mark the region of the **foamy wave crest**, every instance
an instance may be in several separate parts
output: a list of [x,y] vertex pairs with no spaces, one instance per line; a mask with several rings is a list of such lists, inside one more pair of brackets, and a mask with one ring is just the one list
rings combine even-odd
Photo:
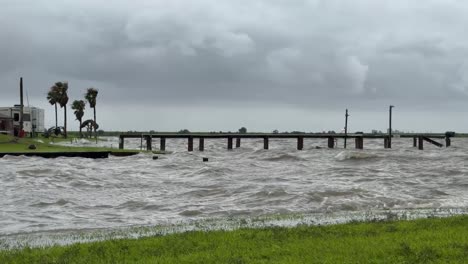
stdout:
[[341,152],[335,156],[335,159],[340,161],[349,160],[356,160],[369,159],[375,158],[379,157],[375,154],[368,153],[364,152],[356,151],[343,151]]

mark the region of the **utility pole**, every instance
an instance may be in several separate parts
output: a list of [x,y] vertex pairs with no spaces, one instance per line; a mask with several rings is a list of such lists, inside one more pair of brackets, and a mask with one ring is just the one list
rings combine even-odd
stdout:
[[347,146],[347,131],[348,119],[349,115],[348,113],[348,109],[346,109],[345,118],[345,131],[344,146],[345,150]]
[[22,132],[24,127],[23,128],[24,122],[23,117],[24,111],[23,94],[23,79],[21,76],[20,81],[20,112],[19,125],[20,123],[19,132],[19,136]]
[[389,107],[389,129],[388,134],[389,138],[388,139],[388,143],[387,148],[391,148],[392,134],[392,108],[395,106],[391,105]]

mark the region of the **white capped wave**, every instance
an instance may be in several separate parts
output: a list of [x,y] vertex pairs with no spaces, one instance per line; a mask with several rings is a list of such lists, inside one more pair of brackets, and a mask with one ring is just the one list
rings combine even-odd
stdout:
[[335,156],[335,160],[336,159],[340,161],[348,160],[367,159],[376,158],[379,156],[377,155],[372,153],[361,151],[343,151],[341,152]]

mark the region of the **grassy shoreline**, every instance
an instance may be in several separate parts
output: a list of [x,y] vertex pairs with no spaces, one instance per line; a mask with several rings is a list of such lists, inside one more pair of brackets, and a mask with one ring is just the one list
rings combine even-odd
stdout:
[[26,248],[0,251],[0,263],[169,263],[382,263],[463,263],[468,257],[468,215],[443,218],[432,218],[406,221],[358,222],[325,226],[270,227],[257,229],[246,228],[230,231],[196,231],[135,239],[120,239],[42,248]]
[[[63,142],[73,142],[76,138],[70,138],[66,139],[62,138],[25,138],[15,139],[14,137],[5,135],[0,135],[0,153],[18,153],[61,152],[101,152],[106,151],[114,153],[120,153],[145,152],[136,150],[123,149],[93,146],[77,147],[79,146],[65,146],[57,144]],[[36,149],[32,150],[27,147],[33,144],[36,146]]]

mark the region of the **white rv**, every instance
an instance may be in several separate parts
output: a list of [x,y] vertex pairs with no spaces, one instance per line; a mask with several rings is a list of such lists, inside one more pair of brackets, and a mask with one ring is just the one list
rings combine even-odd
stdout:
[[[26,133],[34,132],[39,133],[44,131],[44,110],[36,107],[24,107],[23,112],[23,128]],[[16,105],[13,107],[0,107],[0,115],[7,116],[13,119],[13,126],[19,128],[20,114],[20,105]]]

